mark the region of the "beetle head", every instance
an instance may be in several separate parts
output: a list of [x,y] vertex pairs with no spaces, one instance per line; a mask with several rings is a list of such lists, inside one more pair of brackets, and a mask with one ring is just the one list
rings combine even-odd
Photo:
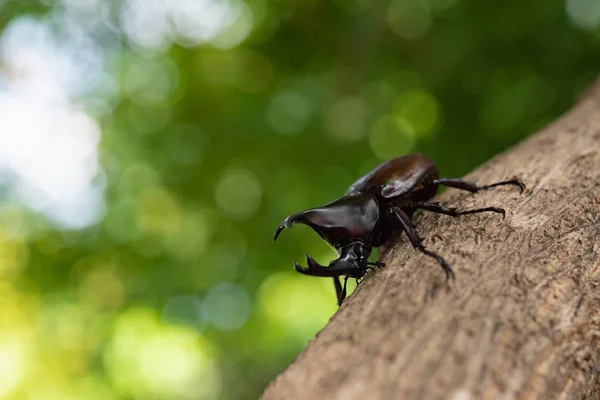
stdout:
[[294,263],[296,271],[308,275],[326,277],[336,277],[341,275],[345,275],[356,278],[362,277],[366,271],[366,263],[371,252],[371,248],[367,245],[361,242],[355,242],[339,249],[339,257],[329,263],[328,267],[323,266],[316,262],[310,255],[306,254],[307,267],[303,267],[297,262]]
[[357,241],[368,243],[370,234],[379,218],[379,208],[376,198],[368,193],[359,195],[345,196],[324,206],[309,209],[287,217],[277,228],[274,235],[274,241],[285,228],[289,228],[296,223],[301,223],[309,226],[314,230],[325,240],[337,249],[341,247]]
[[297,271],[308,275],[327,276],[351,275],[357,273],[359,264],[368,258],[371,249],[370,242],[370,236],[379,218],[379,208],[376,198],[369,194],[361,194],[357,195],[345,196],[322,207],[313,208],[287,217],[277,228],[274,235],[274,241],[285,228],[289,228],[296,223],[303,223],[314,229],[320,236],[337,250],[340,256],[326,267],[319,264],[308,254],[306,258],[308,267],[302,267],[295,261],[295,267]]

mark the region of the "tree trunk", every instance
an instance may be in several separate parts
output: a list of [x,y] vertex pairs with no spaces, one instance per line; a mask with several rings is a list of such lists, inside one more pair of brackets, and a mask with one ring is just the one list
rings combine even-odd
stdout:
[[523,195],[515,187],[501,187],[474,194],[450,189],[440,198],[444,203],[464,209],[485,206],[499,206],[506,209],[506,218],[490,213],[453,217],[425,212],[416,218],[416,224],[427,248],[437,252],[451,263],[457,279],[446,284],[444,272],[434,260],[415,251],[403,236],[382,256],[386,266],[368,275],[324,328],[288,368],[269,385],[263,395],[264,399],[517,399],[600,399],[600,83],[596,83],[570,112],[540,132],[483,165],[466,178],[482,184],[517,176],[528,185]]

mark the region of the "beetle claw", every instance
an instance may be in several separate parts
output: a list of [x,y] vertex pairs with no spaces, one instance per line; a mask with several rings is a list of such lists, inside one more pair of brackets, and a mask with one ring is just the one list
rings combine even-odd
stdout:
[[521,195],[526,189],[526,185],[520,180],[516,179],[516,184],[519,186],[520,190]]

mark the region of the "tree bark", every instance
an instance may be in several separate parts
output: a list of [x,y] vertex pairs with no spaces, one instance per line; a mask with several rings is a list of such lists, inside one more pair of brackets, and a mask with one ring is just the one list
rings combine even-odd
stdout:
[[600,399],[600,81],[589,88],[586,94],[572,110],[537,134],[486,163],[466,177],[483,185],[516,176],[527,184],[527,190],[522,195],[517,188],[501,187],[474,194],[450,189],[441,196],[443,203],[464,209],[487,206],[499,206],[506,209],[506,218],[490,213],[453,217],[425,212],[416,218],[416,224],[427,248],[438,253],[452,264],[457,279],[446,284],[443,270],[433,260],[415,251],[403,235],[382,256],[386,266],[368,275],[344,304],[293,363],[266,388],[263,399],[528,399]]

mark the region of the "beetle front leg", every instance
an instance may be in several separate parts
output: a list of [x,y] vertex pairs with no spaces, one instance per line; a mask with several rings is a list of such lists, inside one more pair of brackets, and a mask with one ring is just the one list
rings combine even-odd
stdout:
[[336,297],[340,298],[339,297],[340,294],[342,289],[341,284],[339,280],[339,277],[334,277],[332,278],[333,280],[334,286],[336,293]]
[[333,278],[336,291],[338,306],[341,306],[347,295],[346,286],[347,288],[347,282],[349,278],[348,276],[345,276],[344,281],[343,288],[340,282],[338,277]]
[[346,296],[345,289],[344,291],[340,282],[339,277],[334,277],[333,279],[336,292],[336,295],[338,306],[341,306],[343,300]]
[[311,256],[306,254],[307,267],[303,267],[295,260],[294,265],[296,271],[306,275],[322,277],[336,277],[342,275],[342,273],[332,270],[331,268],[325,267],[317,263]]
[[505,217],[505,210],[501,208],[495,207],[488,207],[476,209],[466,210],[459,210],[455,208],[445,207],[438,203],[415,202],[411,202],[406,205],[409,207],[421,209],[427,211],[443,214],[456,217],[463,215],[479,213],[484,212],[494,212],[502,214],[503,218]]
[[455,279],[454,273],[451,267],[442,257],[435,253],[426,249],[422,243],[423,239],[419,237],[417,232],[409,217],[399,207],[393,207],[392,211],[401,225],[403,230],[407,233],[408,238],[415,249],[435,259],[440,265],[446,274],[446,279],[450,278]]
[[338,263],[337,265],[334,263],[327,267],[325,267],[317,263],[311,256],[307,254],[306,259],[308,267],[303,267],[295,260],[294,265],[296,271],[306,275],[320,277],[338,277],[344,275],[355,277],[363,277],[366,270],[357,263]]
[[507,185],[511,185],[518,186],[522,194],[526,187],[525,184],[521,181],[517,179],[508,180],[491,184],[490,185],[478,186],[473,182],[468,182],[458,178],[441,178],[433,181],[433,184],[438,186],[442,185],[459,189],[469,191],[475,193],[480,190],[484,190],[499,186]]

